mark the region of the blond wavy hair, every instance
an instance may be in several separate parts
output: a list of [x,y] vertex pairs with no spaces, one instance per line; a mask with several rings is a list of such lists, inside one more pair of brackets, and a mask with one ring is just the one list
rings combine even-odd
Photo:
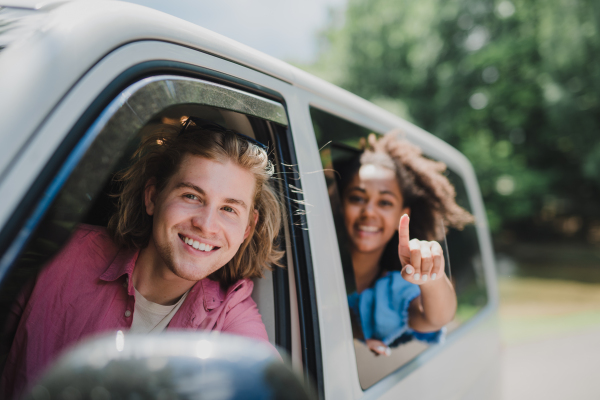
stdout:
[[283,207],[270,182],[273,171],[273,166],[264,150],[244,139],[232,131],[214,131],[191,126],[181,134],[177,128],[170,126],[161,126],[156,132],[145,137],[132,158],[134,163],[127,169],[116,175],[115,180],[121,184],[121,190],[117,195],[117,211],[111,218],[108,225],[109,232],[117,244],[124,247],[141,249],[147,246],[152,235],[153,218],[146,213],[144,198],[145,187],[150,179],[155,179],[158,193],[165,188],[169,180],[177,171],[184,155],[189,154],[220,162],[231,161],[252,173],[256,180],[253,208],[258,211],[259,217],[256,225],[252,222],[252,232],[244,241],[235,255],[227,264],[210,275],[210,279],[218,281],[225,287],[240,279],[262,277],[264,268],[269,269],[274,265],[282,266],[280,262],[284,252],[279,249],[278,237],[282,220]]

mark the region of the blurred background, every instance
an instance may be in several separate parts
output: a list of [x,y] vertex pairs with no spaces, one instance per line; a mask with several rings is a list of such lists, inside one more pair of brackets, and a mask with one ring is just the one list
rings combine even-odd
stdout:
[[500,280],[501,308],[500,313],[504,347],[504,399],[600,399],[600,387],[600,223],[600,1],[594,0],[307,0],[300,2],[229,0],[205,2],[139,0],[135,2],[181,17],[293,64],[365,98],[431,132],[461,150],[472,162],[479,180],[493,236]]

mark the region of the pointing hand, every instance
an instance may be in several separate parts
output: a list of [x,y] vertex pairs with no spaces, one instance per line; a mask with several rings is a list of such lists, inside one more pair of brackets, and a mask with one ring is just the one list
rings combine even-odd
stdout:
[[409,231],[409,216],[405,214],[401,218],[399,224],[399,256],[402,266],[402,275],[405,280],[418,285],[421,285],[429,281],[434,281],[444,273],[444,259],[441,245],[435,241],[421,241],[417,239],[410,240]]

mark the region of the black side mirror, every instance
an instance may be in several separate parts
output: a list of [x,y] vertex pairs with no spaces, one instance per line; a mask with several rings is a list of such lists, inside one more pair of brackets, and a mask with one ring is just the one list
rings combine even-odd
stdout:
[[222,334],[189,332],[165,333],[154,335],[129,335],[120,331],[115,334],[106,335],[83,342],[63,355],[26,394],[25,400],[84,400],[153,399],[160,400],[183,399],[222,400],[245,399],[313,399],[311,393],[289,366],[278,357],[268,345],[246,338]]

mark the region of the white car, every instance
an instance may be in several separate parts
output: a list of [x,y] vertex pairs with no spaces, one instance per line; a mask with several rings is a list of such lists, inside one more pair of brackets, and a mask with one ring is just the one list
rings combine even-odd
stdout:
[[[280,180],[278,185],[289,216],[283,229],[287,269],[276,269],[256,283],[254,295],[272,343],[291,356],[292,365],[313,383],[319,398],[332,399],[388,398],[417,399],[500,399],[500,343],[497,320],[498,298],[492,246],[481,196],[472,166],[459,151],[418,127],[358,97],[287,64],[193,24],[139,5],[113,1],[0,1],[0,243],[0,324],[4,325],[7,311],[20,289],[65,242],[76,223],[105,224],[112,210],[110,177],[126,163],[143,134],[157,124],[176,124],[189,115],[206,118],[269,144]],[[350,145],[370,132],[381,133],[401,127],[408,140],[421,147],[428,157],[445,162],[457,190],[459,203],[476,217],[476,225],[448,233],[448,264],[459,300],[457,318],[449,325],[445,343],[429,346],[411,342],[393,349],[391,357],[374,357],[361,342],[353,338],[345,284],[344,253],[338,242],[324,169],[329,141]]]

